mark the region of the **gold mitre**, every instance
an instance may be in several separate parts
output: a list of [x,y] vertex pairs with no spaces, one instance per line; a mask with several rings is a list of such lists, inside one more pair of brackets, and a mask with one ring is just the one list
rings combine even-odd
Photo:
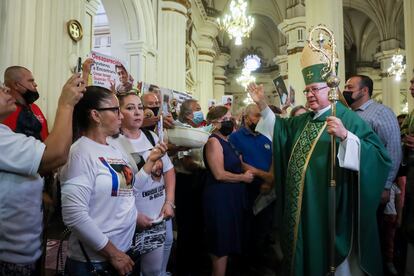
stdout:
[[[323,73],[329,70],[328,65],[328,60],[325,55],[318,51],[314,51],[310,48],[308,44],[306,44],[302,51],[301,61],[302,72],[304,79],[306,85],[313,83],[321,82],[325,82],[330,73],[325,74]],[[326,43],[323,47],[326,54],[330,57],[332,56],[332,50]],[[338,66],[338,57],[336,53],[335,58],[336,66],[336,73]]]
[[[318,51],[313,51],[307,44],[303,49],[301,59],[302,72],[306,86],[312,83],[326,82],[326,78],[330,76],[331,73],[325,74],[324,73],[329,70],[327,62],[327,57]],[[332,50],[329,46],[325,44],[324,46],[325,54],[326,52],[331,59],[332,54]],[[346,106],[348,106],[341,92],[338,90],[339,97],[339,101],[343,103]],[[338,71],[338,55],[336,52],[335,59],[335,63],[336,75]]]

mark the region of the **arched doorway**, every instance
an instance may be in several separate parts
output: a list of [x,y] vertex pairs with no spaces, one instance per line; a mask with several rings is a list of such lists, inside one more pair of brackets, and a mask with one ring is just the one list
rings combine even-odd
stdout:
[[[154,1],[146,0],[100,0],[103,6],[103,10],[106,14],[110,35],[104,36],[95,34],[92,38],[94,43],[99,41],[102,45],[107,45],[99,52],[109,54],[127,62],[130,71],[136,80],[144,80],[150,82],[156,82],[156,74],[147,74],[147,72],[155,72],[156,62],[156,50],[157,40],[155,18],[155,14],[154,10],[158,7]],[[96,15],[104,18],[101,13]],[[108,39],[110,45],[108,48]]]

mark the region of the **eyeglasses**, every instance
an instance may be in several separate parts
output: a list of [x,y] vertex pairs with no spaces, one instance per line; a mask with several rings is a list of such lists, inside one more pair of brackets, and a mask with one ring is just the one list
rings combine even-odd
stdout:
[[96,110],[101,111],[111,111],[118,115],[119,117],[120,113],[120,108],[118,105],[117,107],[113,107],[101,108],[96,108]]
[[309,93],[311,92],[314,95],[316,95],[319,91],[328,87],[329,86],[324,86],[322,87],[318,87],[310,88],[303,90],[303,92],[305,96]]

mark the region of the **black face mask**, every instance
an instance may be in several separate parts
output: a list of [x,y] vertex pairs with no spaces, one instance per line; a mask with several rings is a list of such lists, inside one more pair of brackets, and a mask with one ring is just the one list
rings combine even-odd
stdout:
[[251,131],[255,133],[257,131],[255,131],[257,124],[253,123],[248,126]]
[[154,114],[154,116],[158,116],[159,108],[160,107],[148,107],[148,109],[152,110]]
[[356,100],[352,98],[352,96],[353,92],[349,91],[343,91],[342,93],[345,99],[345,100],[350,107]]
[[22,94],[23,99],[25,100],[26,104],[30,104],[34,103],[38,98],[39,100],[39,93],[37,91],[33,91],[28,89],[27,88],[24,94]]
[[234,128],[234,124],[233,121],[229,120],[227,121],[225,121],[221,122],[221,129],[220,127],[219,131],[223,136],[227,136],[231,134],[232,133]]

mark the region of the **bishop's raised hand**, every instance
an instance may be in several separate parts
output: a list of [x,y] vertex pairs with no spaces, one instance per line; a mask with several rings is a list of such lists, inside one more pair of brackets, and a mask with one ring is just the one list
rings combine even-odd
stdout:
[[253,82],[248,85],[246,90],[247,90],[254,102],[259,106],[260,110],[262,110],[266,108],[267,106],[265,94],[263,85],[257,85],[257,84]]

